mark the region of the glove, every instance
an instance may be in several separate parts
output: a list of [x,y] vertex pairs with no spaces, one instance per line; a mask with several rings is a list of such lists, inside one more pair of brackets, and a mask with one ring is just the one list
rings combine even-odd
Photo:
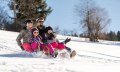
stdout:
[[20,46],[20,47],[22,50],[22,51],[26,50],[22,47],[24,46]]
[[49,37],[47,38],[50,40],[51,40],[55,37],[53,33],[50,33]]
[[69,42],[70,40],[71,42],[71,38],[66,38],[65,43],[65,44]]
[[51,38],[52,37],[55,37],[53,33],[50,33]]

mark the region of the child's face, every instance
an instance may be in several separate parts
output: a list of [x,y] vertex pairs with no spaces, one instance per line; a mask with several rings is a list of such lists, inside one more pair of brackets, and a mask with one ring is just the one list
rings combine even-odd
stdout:
[[39,35],[39,31],[37,30],[36,29],[33,33],[34,36],[38,36]]
[[52,33],[53,31],[52,30],[48,30],[48,34]]
[[34,27],[33,26],[33,23],[27,23],[27,27],[30,28]]

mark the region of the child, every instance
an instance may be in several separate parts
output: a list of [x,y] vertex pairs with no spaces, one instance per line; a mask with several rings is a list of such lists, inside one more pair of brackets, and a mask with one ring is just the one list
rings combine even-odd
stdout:
[[34,52],[38,51],[39,50],[37,49],[42,50],[41,47],[42,43],[43,44],[41,40],[42,40],[41,36],[39,36],[39,32],[37,28],[33,28],[32,31],[32,37],[29,41],[29,42],[31,45],[31,47]]
[[[35,53],[37,51],[40,50],[40,51],[43,51],[45,54],[48,55],[48,52],[50,52],[50,54],[52,57],[56,57],[56,55],[52,47],[50,46],[50,44],[46,43],[45,44],[42,42],[42,39],[41,36],[39,35],[39,30],[37,28],[34,28],[32,29],[32,38],[30,39],[30,41],[29,41],[31,45],[31,48],[34,50]],[[47,52],[44,52],[44,51],[47,51]],[[48,50],[48,51],[47,51]]]
[[68,47],[64,45],[72,39],[68,38],[63,42],[60,43],[58,40],[57,38],[56,40],[56,37],[54,33],[53,34],[53,30],[52,27],[48,26],[49,27],[46,27],[45,31],[46,43],[47,43],[51,44],[54,49],[61,50],[66,49],[70,54],[70,56],[71,58],[75,56],[76,55],[76,51],[74,49],[73,51]]

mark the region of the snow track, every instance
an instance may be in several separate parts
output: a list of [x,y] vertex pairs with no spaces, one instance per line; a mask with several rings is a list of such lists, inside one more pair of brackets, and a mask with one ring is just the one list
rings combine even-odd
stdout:
[[[77,53],[76,57],[72,59],[66,58],[53,58],[42,56],[44,57],[35,57],[30,54],[26,53],[21,51],[16,42],[16,40],[15,40],[18,34],[19,33],[13,32],[2,31],[0,30],[0,66],[0,72],[120,72],[120,68],[119,70],[120,64],[120,47],[119,42],[113,42],[113,43],[108,41],[104,42],[97,43],[87,42],[84,41],[84,37],[81,42],[80,38],[71,37],[72,39],[72,41],[67,44],[67,46],[77,51]],[[67,36],[64,36],[58,35],[58,39],[62,39],[59,41],[63,41]]]

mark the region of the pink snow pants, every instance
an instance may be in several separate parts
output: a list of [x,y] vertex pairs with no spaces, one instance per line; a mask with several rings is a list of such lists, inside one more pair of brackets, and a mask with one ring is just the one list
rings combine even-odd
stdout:
[[47,43],[46,44],[42,44],[41,47],[45,53],[50,53],[52,56],[54,52],[54,48],[51,44]]
[[23,43],[23,45],[22,45],[25,50],[31,53],[37,51],[39,44],[35,42],[30,44],[28,43]]
[[61,50],[65,49],[65,44],[63,43],[54,42],[50,44],[55,48],[59,50]]
[[50,52],[48,53],[53,54],[55,50],[56,49],[61,50],[65,49],[65,44],[63,43],[52,42],[54,43],[50,43],[44,44],[42,45],[43,51],[48,52],[46,53]]
[[31,43],[31,48],[35,51],[37,51],[39,46],[39,44],[35,42]]
[[22,45],[25,50],[31,53],[33,52],[33,50],[30,44],[28,43],[23,43],[23,45]]

